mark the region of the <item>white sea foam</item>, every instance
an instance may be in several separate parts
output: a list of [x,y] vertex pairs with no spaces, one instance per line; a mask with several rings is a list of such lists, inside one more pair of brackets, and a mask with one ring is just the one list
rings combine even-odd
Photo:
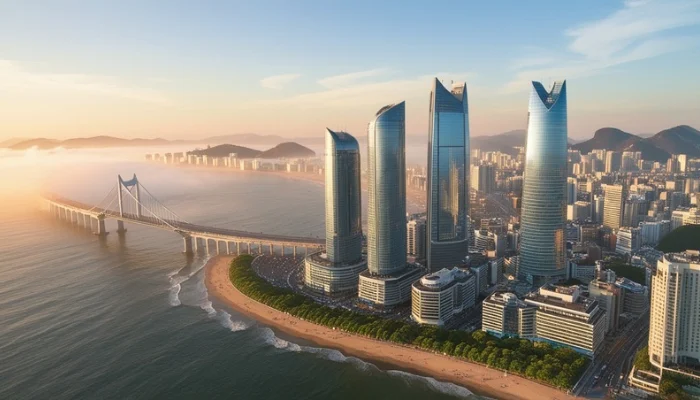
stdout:
[[242,331],[248,329],[249,325],[243,321],[233,321],[230,314],[225,311],[219,310],[218,315],[219,320],[223,326],[234,332]]
[[261,333],[261,336],[266,343],[271,345],[278,349],[282,349],[295,352],[299,352],[303,350],[300,345],[278,338],[270,328],[265,327],[260,329]]
[[464,398],[468,398],[474,394],[467,389],[461,386],[452,383],[439,381],[431,377],[426,377],[402,371],[394,370],[390,370],[386,372],[390,375],[398,377],[405,380],[410,383],[417,382],[421,382],[425,384],[430,388],[435,391],[452,396]]
[[171,286],[169,296],[169,301],[170,305],[174,307],[178,306],[182,304],[179,298],[179,293],[181,290],[181,285],[179,284],[175,284],[177,285]]

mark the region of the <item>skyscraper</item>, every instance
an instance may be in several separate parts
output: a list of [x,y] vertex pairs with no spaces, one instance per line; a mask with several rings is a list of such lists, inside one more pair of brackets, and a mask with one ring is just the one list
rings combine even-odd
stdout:
[[566,220],[567,148],[567,114],[566,81],[555,82],[549,93],[540,82],[533,82],[529,105],[529,110],[521,219],[520,263],[519,274],[535,285],[539,285],[549,280],[565,276],[566,271],[565,224]]
[[427,173],[427,267],[432,272],[459,264],[468,253],[468,229],[467,225],[469,193],[468,179],[469,175],[469,129],[467,91],[466,84],[455,85],[449,92],[436,77],[431,91]]
[[336,132],[326,129],[325,160],[325,200],[326,208],[325,212],[326,228],[326,250],[330,261],[337,263],[357,261],[361,257],[362,243],[360,169],[360,155],[358,142],[353,136],[345,132]]
[[379,110],[374,120],[368,126],[368,233],[367,237],[368,267],[370,273],[377,275],[387,275],[402,269],[406,266],[406,196],[405,169],[405,102],[387,106]]
[[624,189],[622,185],[603,185],[605,197],[604,202],[603,225],[612,229],[619,229],[622,224],[622,218],[624,214]]
[[667,253],[658,262],[656,271],[652,278],[652,283],[648,349],[651,364],[660,369],[666,369],[672,366],[697,365],[700,355],[700,306],[700,252],[688,250],[683,253]]
[[367,263],[368,269],[360,274],[358,295],[361,300],[380,306],[392,306],[408,301],[410,297],[411,284],[419,277],[422,271],[407,263],[406,185],[405,178],[405,102],[382,107],[368,126],[368,222],[367,245]]
[[362,256],[361,193],[360,180],[361,174],[359,144],[353,136],[345,132],[336,132],[326,128],[325,149],[325,207],[326,247],[325,252],[318,252],[305,257],[305,284],[311,289],[328,294],[357,291],[359,275],[366,267],[366,262]]

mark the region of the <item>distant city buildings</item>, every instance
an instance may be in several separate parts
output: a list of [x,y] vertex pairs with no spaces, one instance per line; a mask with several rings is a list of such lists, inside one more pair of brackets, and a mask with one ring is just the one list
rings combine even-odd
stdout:
[[412,219],[407,223],[407,250],[408,254],[414,256],[417,260],[421,260],[425,259],[426,253],[426,222],[425,218],[418,218]]
[[565,243],[567,164],[567,114],[566,81],[555,82],[549,92],[538,82],[533,82],[530,99],[521,219],[520,262],[519,272],[523,278],[536,285],[564,277],[566,273],[566,250]]
[[622,225],[622,221],[624,206],[624,202],[625,198],[624,193],[624,188],[620,185],[602,185],[605,193],[603,219],[603,225],[614,230],[619,229]]
[[468,253],[469,169],[470,162],[468,104],[466,84],[455,85],[451,91],[447,90],[439,80],[435,78],[431,94],[430,109],[427,174],[427,266],[430,272],[460,264]]

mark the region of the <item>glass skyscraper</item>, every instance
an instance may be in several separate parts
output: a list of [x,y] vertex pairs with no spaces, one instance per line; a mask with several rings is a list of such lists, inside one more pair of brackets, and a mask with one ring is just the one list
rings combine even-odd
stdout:
[[427,266],[430,271],[436,271],[459,264],[468,254],[468,214],[469,191],[468,177],[470,152],[469,147],[469,133],[468,106],[466,84],[455,85],[449,92],[436,77],[433,84],[430,103],[430,120],[428,149],[427,204],[427,241],[426,246]]
[[369,273],[373,275],[385,276],[404,270],[406,266],[406,228],[405,135],[405,102],[386,106],[378,111],[374,120],[370,122],[368,129],[368,220],[367,243],[367,261]]
[[529,105],[525,168],[523,182],[519,275],[536,285],[566,276],[566,252],[565,243],[567,164],[567,114],[566,81],[556,82],[548,92],[540,82],[533,82]]
[[325,153],[325,198],[326,250],[329,261],[336,263],[350,263],[361,259],[362,253],[361,197],[360,177],[361,178],[359,145],[356,139],[351,135],[345,132],[335,132],[326,128]]

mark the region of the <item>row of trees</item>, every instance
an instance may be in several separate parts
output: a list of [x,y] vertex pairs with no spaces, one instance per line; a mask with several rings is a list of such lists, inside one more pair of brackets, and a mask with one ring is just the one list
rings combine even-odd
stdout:
[[544,343],[534,343],[525,339],[511,338],[499,339],[480,331],[470,333],[459,330],[448,330],[430,326],[421,326],[407,322],[358,313],[350,310],[325,306],[291,290],[275,287],[257,275],[250,266],[254,256],[242,255],[232,260],[230,267],[230,279],[236,288],[248,297],[281,311],[317,324],[376,339],[419,348],[467,360],[528,377],[564,389],[571,388],[576,382],[585,369],[589,360],[582,355],[568,348],[556,348]]

